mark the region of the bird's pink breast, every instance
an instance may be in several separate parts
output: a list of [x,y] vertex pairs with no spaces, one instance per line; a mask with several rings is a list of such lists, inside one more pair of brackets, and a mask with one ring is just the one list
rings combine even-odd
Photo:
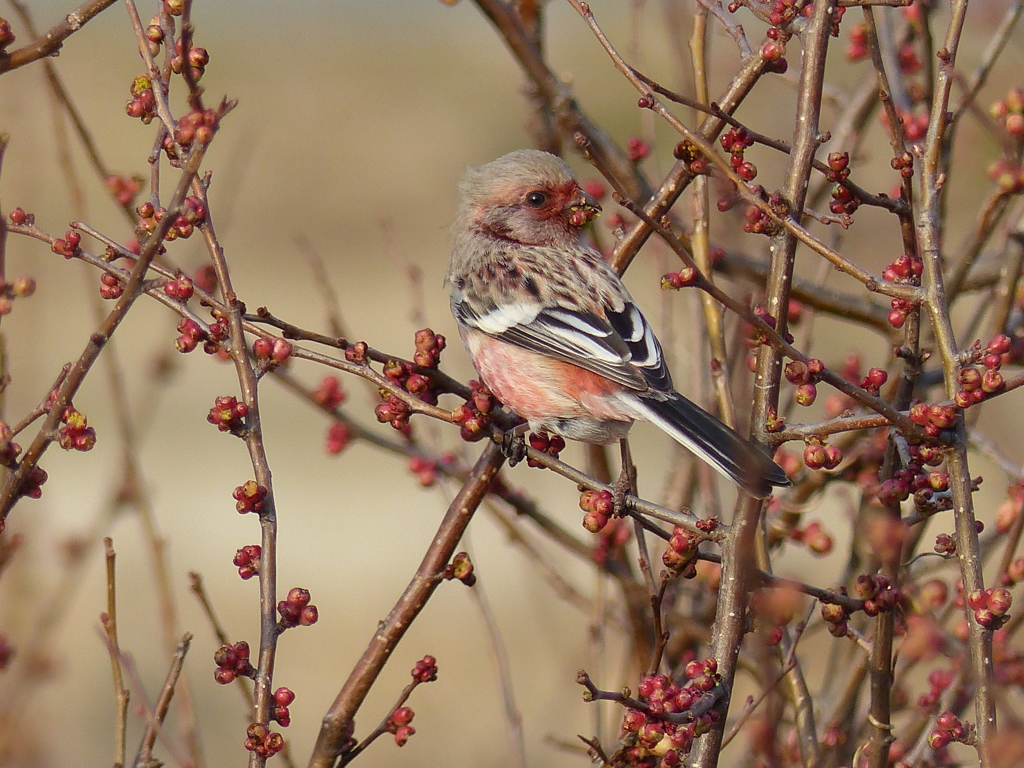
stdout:
[[521,348],[473,331],[466,335],[466,344],[474,363],[484,382],[497,398],[521,417],[531,421],[543,421],[547,419],[596,418],[601,419],[630,420],[613,397],[622,387],[607,378],[574,365]]

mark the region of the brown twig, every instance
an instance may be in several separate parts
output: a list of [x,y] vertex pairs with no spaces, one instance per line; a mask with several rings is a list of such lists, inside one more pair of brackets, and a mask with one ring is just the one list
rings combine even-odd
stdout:
[[117,711],[115,722],[114,759],[114,768],[121,768],[125,765],[126,749],[127,713],[130,695],[124,685],[120,661],[120,651],[117,630],[115,555],[111,538],[105,537],[104,541],[106,569],[107,599],[107,612],[100,617],[108,639],[108,647],[110,654],[114,689]]
[[353,669],[334,702],[325,715],[309,764],[311,768],[331,768],[342,753],[350,736],[354,717],[384,665],[415,617],[419,614],[440,582],[440,577],[453,554],[465,530],[505,459],[497,443],[487,443],[466,482],[453,500],[415,575],[387,618],[382,622],[362,657]]
[[[922,283],[925,288],[925,302],[940,353],[947,398],[952,398],[956,393],[959,355],[951,323],[943,278],[940,246],[941,236],[939,213],[940,198],[945,179],[942,173],[944,135],[948,126],[948,108],[953,72],[967,11],[967,0],[953,0],[952,12],[943,47],[937,54],[941,63],[936,73],[935,89],[921,164],[921,202],[917,222],[917,234],[924,266]],[[950,489],[953,497],[957,552],[965,593],[984,588],[975,520],[963,419],[957,425],[957,441],[947,457]],[[968,611],[969,643],[973,676],[978,739],[985,744],[994,732],[996,720],[993,686],[992,649],[992,633],[978,623]],[[980,756],[982,768],[988,768],[989,760],[986,751],[981,751]]]
[[170,706],[192,638],[191,633],[185,633],[179,642],[159,696],[151,716],[148,719],[147,727],[142,739],[133,764],[134,768],[148,768],[152,763],[152,750]]
[[43,35],[28,45],[10,52],[6,55],[0,55],[0,75],[11,70],[16,69],[45,57],[56,55],[66,39],[79,30],[90,20],[114,3],[116,0],[90,0],[70,13],[60,22]]
[[[269,725],[273,700],[272,685],[278,638],[280,634],[277,621],[277,512],[270,467],[263,438],[258,391],[258,378],[248,354],[242,319],[244,307],[234,292],[228,266],[214,227],[205,185],[193,176],[192,191],[206,206],[207,214],[199,229],[217,275],[217,282],[225,307],[229,331],[230,353],[244,402],[248,408],[244,438],[252,464],[256,483],[266,491],[259,517],[261,532],[261,550],[259,566],[260,606],[260,638],[254,689],[253,722]],[[250,753],[249,766],[253,768],[264,765],[267,759],[254,750]]]
[[189,157],[169,206],[168,214],[157,226],[142,250],[125,284],[123,294],[89,341],[78,360],[72,367],[58,391],[43,425],[21,459],[16,470],[8,474],[0,491],[0,519],[5,519],[19,497],[26,478],[57,435],[57,427],[66,408],[96,361],[106,344],[144,290],[144,282],[148,269],[175,217],[171,212],[179,210],[205,154],[205,147],[199,146],[194,149]]

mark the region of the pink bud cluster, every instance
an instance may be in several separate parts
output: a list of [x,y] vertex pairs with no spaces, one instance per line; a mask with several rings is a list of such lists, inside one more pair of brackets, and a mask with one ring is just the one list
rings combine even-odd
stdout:
[[[564,439],[558,435],[549,435],[545,433],[531,433],[528,438],[529,445],[536,450],[547,454],[556,459],[558,459],[560,452],[564,449],[566,444]],[[531,458],[526,461],[529,467],[536,468],[544,468],[542,464]]]
[[280,687],[274,691],[273,697],[274,703],[271,719],[277,722],[283,727],[288,727],[290,724],[290,712],[288,708],[295,699],[295,693],[286,687]]
[[312,397],[315,403],[322,408],[330,410],[337,408],[340,404],[344,402],[346,395],[337,376],[325,376],[316,390],[313,391]]
[[598,533],[606,526],[614,510],[614,505],[612,493],[606,490],[584,490],[580,496],[579,506],[585,513],[583,520],[583,527],[591,533]]
[[237,676],[250,677],[255,677],[255,670],[250,663],[250,647],[245,641],[240,641],[234,644],[223,645],[214,653],[214,660],[217,667],[214,676],[216,682],[222,684],[232,683]]
[[[893,476],[880,485],[877,494],[879,502],[886,506],[896,504],[905,500],[914,494],[915,507],[923,512],[935,511],[932,507],[932,498],[934,494],[944,492],[948,489],[949,477],[947,472],[926,470],[926,467],[938,466],[943,460],[943,452],[938,446],[925,443],[909,444],[910,461],[906,466],[893,472]],[[938,416],[939,423],[944,423],[946,414]],[[925,428],[936,427],[936,423],[930,422]]]
[[377,405],[374,410],[375,416],[380,423],[389,423],[395,429],[405,433],[409,430],[410,409],[408,404],[392,393],[382,387],[379,392],[384,401]]
[[941,555],[949,557],[955,555],[957,547],[955,538],[947,533],[940,533],[936,535],[935,543],[933,548],[935,552]]
[[867,29],[866,24],[857,24],[849,31],[849,42],[845,54],[846,59],[851,62],[857,62],[867,58],[870,54]]
[[630,708],[624,713],[621,726],[623,733],[635,734],[635,745],[626,749],[623,756],[627,764],[667,768],[680,765],[691,749],[695,739],[707,732],[720,716],[714,711],[696,716],[691,722],[678,723],[665,719],[663,715],[687,711],[700,701],[704,694],[712,690],[719,680],[716,659],[710,658],[703,661],[692,661],[686,665],[685,674],[690,682],[684,686],[678,685],[665,675],[653,675],[642,678],[638,685],[638,697],[644,708]]
[[1024,192],[1024,166],[1017,160],[1003,157],[993,162],[988,169],[988,177],[998,185],[1001,190],[1008,194],[1014,195]]
[[219,117],[213,109],[194,109],[183,116],[179,119],[175,128],[172,141],[169,135],[164,141],[164,148],[172,157],[175,153],[174,142],[186,150],[195,144],[202,145],[209,145],[219,125]]
[[835,184],[831,193],[832,201],[829,206],[830,211],[837,215],[845,214],[850,216],[860,207],[860,202],[848,184],[849,174],[849,154],[845,152],[833,152],[828,155],[827,162],[829,170],[826,174],[826,179]]
[[279,732],[271,732],[267,725],[260,723],[253,723],[247,729],[246,733],[245,748],[261,757],[270,757],[278,753],[284,746],[284,740]]
[[250,579],[259,573],[259,564],[262,553],[262,549],[260,545],[246,545],[237,550],[232,562],[238,568],[239,576],[244,580]]
[[415,714],[411,707],[403,706],[396,709],[387,720],[385,724],[385,731],[394,735],[394,739],[397,746],[401,747],[405,745],[411,736],[415,734],[416,730],[411,724]]
[[754,621],[754,626],[762,635],[768,645],[775,646],[783,639],[783,628],[792,623],[798,612],[803,612],[804,608],[803,596],[794,590],[784,587],[767,587],[753,592],[750,603],[750,613]]
[[822,438],[814,437],[808,439],[803,454],[804,463],[809,469],[816,470],[824,469],[831,470],[837,468],[842,461],[843,457],[842,451],[836,446],[823,443]]
[[96,433],[94,428],[88,426],[87,417],[69,404],[65,409],[61,417],[61,425],[58,435],[58,444],[65,450],[75,450],[83,452],[89,451],[95,446],[96,438]]
[[1012,586],[1024,581],[1024,558],[1018,558],[1009,564],[1006,571],[1000,575],[1000,584],[1007,587]]
[[476,582],[477,578],[475,572],[474,566],[467,552],[459,552],[453,558],[451,562],[445,568],[443,574],[443,578],[447,580],[455,579],[460,581],[466,585],[472,587]]
[[829,554],[832,550],[834,542],[832,537],[819,522],[815,521],[803,528],[797,526],[792,529],[791,536],[793,540],[806,546],[812,553],[823,556]]
[[342,452],[353,441],[353,436],[348,425],[340,421],[334,421],[328,429],[326,437],[326,451],[332,455],[336,455]]
[[1000,587],[974,590],[966,596],[966,604],[974,613],[974,617],[978,624],[988,629],[998,629],[1009,618],[1007,614],[1012,604],[1012,595],[1008,589]]
[[[751,204],[744,210],[744,217],[743,232],[773,236],[780,232],[780,225],[765,211],[761,207]],[[769,203],[769,208],[778,216],[784,216],[788,208],[782,193],[778,191],[773,192],[769,195],[760,185],[756,185],[749,190],[761,199]],[[723,210],[723,202],[719,200],[719,210]]]
[[159,14],[154,16],[150,23],[146,28],[145,33],[148,43],[148,48],[151,55],[155,58],[160,52],[161,46],[165,38],[165,34],[160,22],[161,20]]
[[[426,328],[416,332],[413,363],[392,359],[385,362],[383,372],[386,378],[396,386],[404,389],[422,401],[435,406],[438,401],[438,393],[430,377],[416,372],[415,366],[426,369],[434,369],[438,365],[440,354],[446,345],[445,337]],[[393,427],[403,432],[408,429],[409,407],[401,399],[386,390],[382,389],[381,396],[384,402],[375,409],[377,419],[382,423],[390,422]],[[365,343],[360,357],[365,357]]]
[[968,723],[963,723],[956,715],[948,711],[939,715],[936,719],[936,728],[929,733],[927,741],[930,748],[936,751],[942,750],[952,742],[972,743],[976,737],[974,726]]
[[284,600],[278,602],[277,609],[281,617],[278,624],[280,630],[301,626],[310,626],[318,622],[318,608],[310,603],[311,595],[307,589],[295,587],[291,589]]
[[100,280],[101,283],[99,291],[101,297],[105,300],[115,300],[121,297],[124,291],[124,284],[116,274],[106,272],[101,275]]
[[134,78],[130,88],[131,98],[126,105],[126,112],[129,117],[141,119],[143,123],[148,125],[156,115],[156,99],[151,78],[146,74],[142,74]]
[[908,415],[913,422],[923,427],[927,436],[931,438],[939,437],[941,430],[952,428],[956,424],[957,410],[953,406],[936,404],[930,406],[924,403],[917,403],[911,407]]
[[890,164],[893,170],[899,171],[901,178],[906,179],[913,177],[914,173],[914,168],[913,157],[909,152],[905,152],[898,156],[891,159]]
[[72,230],[66,232],[64,237],[56,239],[51,243],[51,251],[56,254],[64,256],[67,260],[81,254],[80,248],[81,236],[79,232]]
[[144,183],[143,177],[136,175],[129,177],[115,174],[107,177],[105,181],[106,188],[119,204],[123,206],[130,206],[141,190]]
[[709,170],[708,160],[697,146],[688,140],[684,139],[674,145],[672,154],[675,158],[684,162],[691,173],[697,175],[708,174]]
[[421,684],[436,681],[438,672],[437,661],[432,655],[426,655],[416,663],[410,674],[414,681]]
[[[686,266],[677,272],[670,272],[663,275],[660,282],[660,286],[662,290],[676,290],[696,284],[699,274],[696,268],[692,266]],[[709,255],[709,259],[713,265],[722,259],[726,253],[720,248],[715,248],[710,250]]]
[[360,341],[346,347],[345,354],[346,361],[357,364],[365,364],[367,359],[368,347],[365,342]]
[[19,495],[29,498],[36,499],[41,497],[41,487],[48,479],[48,473],[39,466],[34,466],[28,472],[19,490]]
[[[835,603],[825,603],[823,602],[821,606],[821,615],[826,624],[828,631],[833,637],[840,638],[846,637],[849,631],[849,627],[848,622],[850,615],[849,611],[843,606]],[[840,594],[846,594],[845,586],[839,589]]]
[[660,287],[664,290],[678,290],[682,288],[691,286],[697,281],[698,273],[694,267],[687,266],[677,272],[670,272],[665,274],[661,279]]
[[228,338],[228,328],[226,323],[218,320],[209,324],[208,330],[203,328],[199,323],[185,316],[178,322],[177,329],[180,335],[175,341],[175,348],[182,353],[192,352],[202,341],[205,354],[217,354],[222,348],[220,344]]
[[5,18],[0,18],[0,54],[4,54],[6,53],[5,49],[15,41],[16,37],[11,28],[9,21]]
[[893,587],[889,578],[883,574],[878,573],[874,574],[862,574],[857,577],[854,588],[858,597],[864,601],[863,610],[869,616],[874,617],[893,608],[900,602],[901,594],[899,590]]
[[584,182],[582,186],[585,192],[599,202],[607,196],[608,188],[604,182],[598,179],[592,179]]
[[1012,340],[1006,334],[999,334],[989,341],[981,356],[983,370],[979,370],[976,365],[966,365],[958,372],[958,382],[961,388],[953,398],[958,408],[966,408],[983,401],[989,396],[1002,390],[1005,383],[999,368],[1011,359]]
[[471,380],[469,384],[472,394],[464,403],[453,410],[452,418],[455,423],[460,425],[460,435],[463,440],[470,442],[475,442],[487,436],[487,428],[491,423],[490,414],[496,404],[494,397],[485,386],[476,380]]
[[691,532],[680,526],[675,526],[667,547],[662,556],[662,561],[666,568],[674,575],[687,579],[693,579],[697,576],[696,565],[698,560],[699,546],[706,538],[699,532]]
[[417,478],[420,485],[424,487],[431,487],[437,482],[438,463],[435,461],[420,455],[415,455],[410,457],[408,464],[409,469]]
[[591,555],[593,562],[599,567],[604,567],[610,562],[623,556],[625,547],[632,537],[633,533],[633,526],[622,517],[606,519],[604,527],[600,529],[594,543]]
[[797,404],[803,406],[810,406],[815,402],[817,395],[816,383],[826,368],[821,360],[812,358],[806,362],[795,360],[788,363],[784,369],[784,375],[790,383],[796,385],[796,390],[794,394],[794,399]]
[[635,163],[647,158],[650,154],[650,146],[644,141],[638,137],[629,137],[627,141],[626,153],[629,160]]
[[[0,317],[10,314],[13,309],[13,301],[18,298],[28,298],[36,292],[36,281],[30,276],[21,276],[10,282],[0,279]],[[34,221],[34,216],[27,214],[20,208],[15,208],[9,215],[12,224],[26,224],[31,225]]]
[[171,60],[171,70],[176,74],[181,74],[184,70],[187,61],[193,81],[198,82],[202,77],[209,62],[209,55],[206,49],[199,47],[191,47],[188,51],[186,56],[183,52],[182,42],[179,38],[175,43],[175,54]]
[[234,396],[222,396],[215,399],[215,405],[210,411],[207,417],[208,422],[217,426],[220,431],[225,432],[239,433],[245,426],[245,421],[249,410],[246,404],[237,400]]
[[1024,484],[1014,484],[1007,489],[1007,498],[1003,500],[997,509],[994,523],[996,530],[1000,533],[1006,533],[1010,531],[1019,519],[1024,507]]
[[747,182],[753,181],[757,174],[757,170],[753,163],[745,160],[745,150],[754,144],[754,139],[744,127],[732,127],[721,135],[720,142],[723,148],[730,153],[730,164],[740,178]]
[[994,119],[1001,121],[1007,133],[1019,142],[1024,138],[1024,89],[1018,87],[1010,90],[1002,100],[994,102],[990,108],[990,113]]
[[905,43],[900,48],[897,54],[898,61],[900,69],[904,74],[913,74],[919,71],[923,65],[916,49],[911,43]]
[[293,345],[284,339],[277,337],[259,337],[253,343],[252,347],[253,355],[264,370],[272,370],[285,363],[289,360],[294,351]]
[[[900,111],[899,117],[903,130],[905,139],[910,142],[917,142],[923,139],[927,132],[929,120],[929,116],[926,111],[908,112]],[[888,125],[887,113],[882,110],[881,117],[883,124]]]
[[[913,256],[904,254],[893,261],[884,269],[882,275],[885,280],[896,283],[915,285],[919,285],[923,267],[921,260]],[[900,328],[905,324],[907,317],[914,309],[916,305],[908,300],[894,297],[891,301],[891,310],[887,318],[890,325],[895,328]]]
[[767,39],[762,45],[760,51],[761,56],[767,63],[766,70],[782,74],[788,69],[788,63],[785,57],[788,41],[791,36],[789,32],[773,25],[766,30]]
[[268,494],[268,490],[264,487],[260,485],[254,480],[250,480],[242,485],[235,488],[232,495],[236,502],[236,509],[239,514],[245,514],[253,512],[260,513],[263,509],[264,502]]
[[928,676],[929,691],[918,698],[918,706],[927,713],[933,713],[937,711],[940,698],[945,691],[952,683],[955,677],[955,672],[951,669],[933,669]]
[[[194,195],[190,195],[185,198],[175,220],[163,238],[167,241],[173,241],[179,238],[188,239],[194,232],[196,227],[205,224],[207,217],[207,211],[203,202],[200,198]],[[139,217],[137,232],[141,237],[154,232],[157,226],[167,215],[167,209],[162,207],[157,208],[151,202],[145,202],[136,207],[136,212]]]
[[169,280],[164,283],[163,289],[165,294],[171,298],[181,302],[186,302],[193,296],[194,288],[192,281],[189,277],[180,274],[173,280]]
[[437,368],[441,353],[446,348],[446,338],[440,334],[436,334],[428,327],[415,332],[415,352],[413,358],[414,363],[423,368]]

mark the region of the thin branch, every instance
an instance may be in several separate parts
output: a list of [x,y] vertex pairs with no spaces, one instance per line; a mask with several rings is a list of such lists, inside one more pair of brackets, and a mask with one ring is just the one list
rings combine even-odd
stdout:
[[115,0],[90,0],[68,15],[46,33],[28,45],[10,52],[6,55],[0,55],[0,75],[45,57],[57,55],[65,40],[83,27],[86,23],[115,2]]
[[[949,126],[948,107],[955,63],[967,12],[968,0],[954,0],[944,45],[936,54],[941,61],[936,73],[935,90],[921,164],[921,205],[917,220],[917,232],[924,268],[922,281],[926,292],[925,302],[940,353],[947,398],[952,398],[958,388],[959,355],[951,323],[942,272],[941,235],[939,214],[940,194],[946,180],[942,171],[944,136]],[[974,511],[963,418],[957,424],[957,440],[947,459],[953,503],[958,558],[965,593],[984,588]],[[976,724],[979,742],[987,743],[996,727],[992,657],[992,633],[974,619],[972,612],[968,611],[969,643],[975,690]],[[984,750],[980,755],[982,768],[989,768],[989,758]]]
[[192,638],[191,633],[185,633],[178,645],[176,650],[152,715],[149,720],[134,762],[134,768],[149,768],[152,764],[152,750],[170,706]]
[[440,582],[440,577],[451,558],[465,530],[505,460],[498,445],[492,442],[486,445],[468,479],[452,502],[423,560],[402,596],[378,629],[362,657],[353,669],[331,707],[324,716],[319,735],[310,760],[310,768],[331,768],[338,756],[343,754],[351,734],[355,715],[386,662],[412,622],[419,614]]
[[115,768],[121,768],[125,765],[126,755],[126,743],[127,713],[130,695],[124,685],[120,661],[120,648],[118,642],[116,600],[115,554],[112,544],[112,538],[104,538],[107,592],[107,612],[100,618],[108,639],[108,649],[110,654],[115,697],[117,708],[117,714],[115,722],[115,737],[114,764]]

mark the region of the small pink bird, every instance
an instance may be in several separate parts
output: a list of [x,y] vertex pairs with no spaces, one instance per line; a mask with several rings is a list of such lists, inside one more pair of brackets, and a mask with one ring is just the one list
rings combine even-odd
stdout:
[[447,279],[452,310],[467,350],[484,383],[502,403],[528,422],[531,429],[590,443],[608,443],[624,438],[635,420],[650,421],[756,497],[768,496],[773,486],[790,485],[785,472],[760,449],[674,390],[661,346],[621,280],[596,251],[579,242],[581,230],[601,209],[597,202],[580,188],[568,165],[558,157],[538,150],[517,150],[481,167],[469,167],[460,185],[461,203],[453,230],[454,246]]

